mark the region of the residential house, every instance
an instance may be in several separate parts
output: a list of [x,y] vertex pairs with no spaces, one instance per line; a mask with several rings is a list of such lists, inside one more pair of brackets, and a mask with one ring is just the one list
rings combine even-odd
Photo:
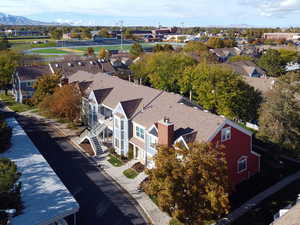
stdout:
[[12,76],[12,93],[15,97],[15,100],[21,103],[23,102],[23,100],[31,98],[33,96],[34,90],[33,85],[36,80],[43,75],[50,74],[59,74],[66,77],[78,71],[85,71],[91,73],[95,73],[104,72],[107,74],[111,75],[117,72],[108,60],[102,60],[94,58],[84,59],[69,60],[57,62],[52,62],[48,65],[42,66],[25,66],[17,67],[15,71]]
[[80,143],[88,140],[96,155],[101,154],[102,150],[101,145],[106,142],[113,146],[118,154],[126,156],[129,151],[133,151],[134,158],[138,160],[149,168],[155,167],[153,156],[157,153],[156,145],[163,145],[172,146],[177,143],[187,148],[189,144],[196,141],[210,142],[214,144],[221,144],[225,146],[224,150],[228,164],[229,175],[231,183],[233,186],[248,178],[256,173],[260,171],[260,155],[252,151],[252,133],[237,124],[222,116],[216,115],[204,110],[199,106],[194,104],[184,97],[177,94],[167,92],[136,84],[111,76],[102,73],[94,74],[80,71],[68,77],[68,82],[77,83],[83,94],[82,117],[89,128],[80,135]]
[[58,62],[53,62],[49,64],[50,70],[54,73],[60,74],[67,77],[72,74],[78,71],[85,71],[91,73],[93,73],[104,72],[111,75],[115,73],[115,70],[108,60],[102,60],[94,58],[89,58],[87,59],[83,59],[69,60]]
[[217,59],[221,62],[223,62],[227,61],[230,57],[234,56],[241,55],[242,51],[241,49],[237,47],[232,47],[234,48],[222,48],[210,49],[210,52],[214,54],[219,58]]
[[300,37],[300,33],[280,33],[276,32],[278,33],[264,33],[263,36],[264,39],[279,40],[298,40]]
[[245,82],[252,86],[257,90],[258,90],[263,94],[265,94],[272,89],[276,81],[276,78],[268,77],[266,75],[265,71],[263,70],[254,63],[251,61],[236,61],[238,62],[225,63],[226,67],[227,66],[237,73],[242,75]]
[[47,74],[51,74],[51,70],[50,70],[49,66],[20,66],[19,68],[18,66],[12,76],[12,93],[14,96],[16,101],[22,103],[25,99],[29,99],[33,96],[34,90],[33,85],[36,80],[43,75]]
[[243,76],[254,77],[266,77],[266,75],[265,71],[264,71],[253,62],[251,61],[236,61],[238,62],[234,62],[226,63],[226,65],[227,65],[237,73],[243,75]]

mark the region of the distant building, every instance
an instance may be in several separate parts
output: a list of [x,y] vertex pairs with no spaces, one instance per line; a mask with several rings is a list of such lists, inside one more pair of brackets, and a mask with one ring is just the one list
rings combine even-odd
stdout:
[[[44,75],[51,74],[60,74],[65,77],[67,77],[70,75],[79,71],[85,71],[91,73],[96,73],[103,72],[107,74],[111,75],[116,73],[116,71],[109,61],[93,58],[89,59],[75,59],[57,62],[53,62],[48,65],[42,66],[23,66],[17,67],[15,71],[12,76],[12,93],[14,96],[16,101],[22,103],[26,99],[28,99],[32,97],[35,91],[33,87],[34,82],[40,77]],[[125,60],[122,61],[126,62]]]
[[49,66],[19,66],[21,67],[17,67],[15,72],[13,73],[12,78],[12,92],[14,96],[16,101],[22,103],[23,101],[32,97],[34,92],[33,84],[38,78],[46,74],[51,74],[51,70],[50,70]]
[[266,77],[266,75],[265,71],[264,71],[254,63],[251,61],[236,61],[238,62],[234,62],[226,63],[226,65],[227,65],[237,73],[248,77]]
[[263,36],[264,39],[275,40],[296,40],[300,39],[300,33],[264,33]]
[[162,35],[168,34],[175,33],[177,32],[177,28],[175,27],[170,27],[168,28],[161,28],[153,30],[152,29],[152,34],[155,35],[164,34]]
[[242,51],[241,49],[237,47],[232,47],[234,48],[222,48],[210,49],[210,52],[214,54],[219,58],[217,59],[221,62],[223,62],[227,61],[230,57],[234,56],[241,55]]

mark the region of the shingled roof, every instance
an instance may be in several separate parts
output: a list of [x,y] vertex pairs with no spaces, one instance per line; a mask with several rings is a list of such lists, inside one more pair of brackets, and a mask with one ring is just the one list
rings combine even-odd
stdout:
[[253,62],[251,61],[236,61],[238,62],[234,62],[226,63],[226,65],[227,65],[236,72],[244,76],[251,76],[256,69],[257,73],[261,74],[261,76],[265,76],[266,75],[264,71]]
[[92,59],[84,60],[83,60],[61,61],[63,62],[53,62],[49,64],[53,73],[56,73],[61,74],[67,77],[79,71],[84,71],[95,74],[101,72],[109,73],[113,73],[116,71],[115,70],[110,63],[110,62],[106,61],[102,61],[95,58]]
[[37,66],[21,66],[16,68],[16,72],[18,73],[19,79],[23,81],[28,80],[35,80],[39,78],[39,77],[47,74],[51,74],[51,72],[49,66],[44,66],[41,65]]
[[107,96],[103,99],[102,104],[112,109],[113,109],[120,103],[125,111],[127,117],[133,121],[143,126],[148,129],[149,128],[158,121],[167,116],[175,124],[175,137],[194,132],[193,135],[186,135],[187,140],[207,141],[221,125],[225,122],[226,118],[204,111],[199,107],[194,106],[189,100],[177,94],[171,93],[132,83],[113,76],[109,76],[103,73],[93,74],[81,71],[80,71],[69,77],[69,82],[82,82],[93,81],[90,86],[90,90],[98,90],[111,88],[111,90]]

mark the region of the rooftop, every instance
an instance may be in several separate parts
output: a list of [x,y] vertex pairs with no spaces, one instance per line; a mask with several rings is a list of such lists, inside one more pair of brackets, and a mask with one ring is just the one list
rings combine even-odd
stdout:
[[47,162],[15,119],[12,118],[7,120],[9,126],[13,128],[12,145],[10,149],[4,153],[0,155],[0,157],[5,157],[10,159],[16,163],[18,169],[22,174],[20,181],[22,184],[21,195],[24,206],[22,214],[15,217],[11,220],[13,225],[47,225],[67,216],[76,213],[79,209],[79,205],[68,190],[61,181]]
[[39,77],[47,74],[51,74],[51,72],[49,66],[44,66],[38,65],[40,66],[21,66],[16,68],[16,70],[18,73],[20,80],[24,81],[27,80],[35,80],[39,78]]
[[213,114],[207,111],[203,111],[200,106],[197,106],[181,95],[155,89],[123,80],[117,77],[109,76],[102,73],[92,74],[80,71],[69,77],[69,82],[89,83],[92,90],[96,93],[96,97],[99,104],[103,104],[109,108],[114,109],[120,101],[127,117],[146,128],[149,128],[158,121],[165,117],[170,118],[171,122],[174,122],[175,128],[175,137],[195,131],[197,132],[194,139],[198,141],[207,141],[214,132],[219,127],[225,122],[226,118]]

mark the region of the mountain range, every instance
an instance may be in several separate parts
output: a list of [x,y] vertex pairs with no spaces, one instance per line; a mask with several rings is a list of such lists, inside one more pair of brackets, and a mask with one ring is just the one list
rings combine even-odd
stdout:
[[62,24],[54,22],[43,22],[29,19],[25,17],[21,16],[16,16],[3,13],[0,12],[0,24],[5,25],[62,25]]

